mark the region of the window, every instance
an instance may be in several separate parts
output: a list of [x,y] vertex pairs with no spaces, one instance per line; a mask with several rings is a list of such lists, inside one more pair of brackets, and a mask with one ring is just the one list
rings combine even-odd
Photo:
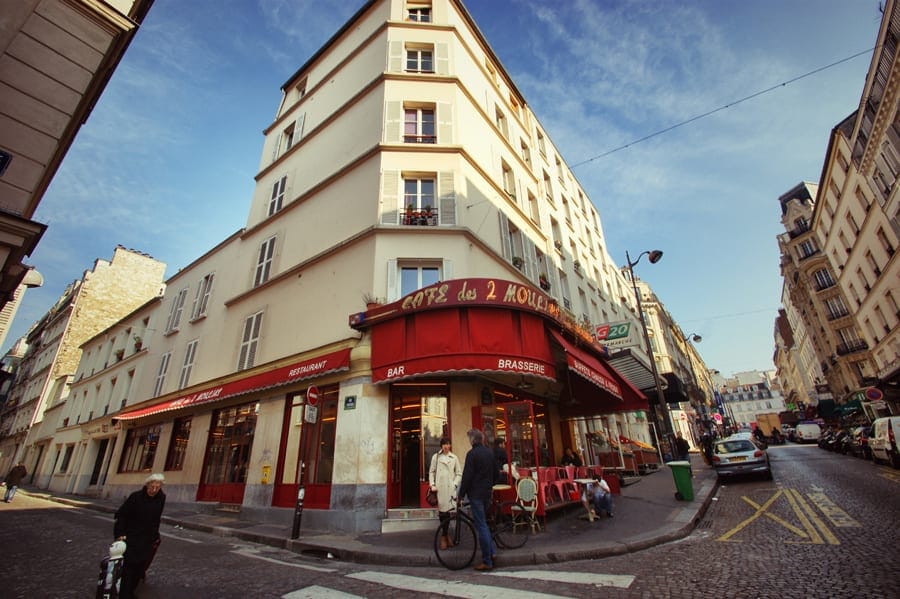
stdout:
[[70,463],[74,448],[74,443],[66,446],[63,457],[60,467],[59,472],[63,473],[67,472]]
[[153,396],[156,397],[162,394],[169,364],[171,356],[171,352],[167,352],[161,356],[161,358],[155,383]]
[[556,157],[555,160],[556,167],[559,181],[565,186],[564,174],[561,159],[558,157]]
[[407,9],[407,20],[417,22],[431,22],[431,10],[430,6],[419,6],[410,4]]
[[243,370],[254,366],[257,351],[263,313],[264,312],[260,311],[246,319],[243,330],[239,354],[238,370]]
[[871,251],[866,251],[865,256],[866,261],[872,269],[875,274],[876,278],[881,275],[881,270]]
[[307,78],[304,78],[296,87],[298,94],[298,99],[301,99],[305,97],[307,90]]
[[179,380],[178,389],[182,389],[188,386],[191,372],[195,359],[197,346],[200,341],[196,339],[187,344],[185,356]]
[[276,181],[273,185],[272,191],[268,207],[268,216],[271,216],[282,209],[284,200],[287,176],[283,176],[280,180]]
[[184,288],[174,298],[167,321],[165,329],[166,333],[177,331],[179,326],[188,289]]
[[441,280],[440,272],[440,268],[434,265],[420,264],[400,265],[400,283],[401,287],[400,291],[401,297],[419,289],[429,286]]
[[260,246],[254,280],[254,288],[268,281],[271,271],[272,263],[274,254],[276,237],[274,236],[263,242]]
[[194,320],[206,315],[209,299],[213,285],[215,274],[211,273],[205,276],[199,283],[192,307],[191,319]]
[[799,251],[801,259],[807,258],[813,255],[816,251],[815,245],[809,240],[804,240],[799,246]]
[[882,226],[876,230],[876,235],[881,245],[889,257],[893,255],[895,251],[894,247],[889,240]]
[[507,121],[505,116],[499,108],[495,108],[495,122],[498,129],[501,133],[504,138],[507,139],[509,138],[509,133]]
[[530,149],[524,140],[520,140],[521,156],[524,162],[531,168],[531,154]]
[[543,134],[539,131],[537,131],[536,135],[538,148],[539,152],[542,156],[546,157],[546,152],[544,138]]
[[849,314],[849,312],[840,296],[835,296],[826,300],[825,304],[831,320],[845,316]]
[[407,207],[407,210],[425,210],[435,205],[435,180],[432,178],[404,178],[404,203]]
[[553,190],[549,174],[544,170],[543,176],[545,195],[547,202],[552,205],[554,204],[553,195]]
[[433,49],[430,47],[426,48],[416,47],[407,47],[406,52],[406,71],[418,73],[434,73],[434,60]]
[[825,269],[820,269],[814,273],[814,277],[816,282],[816,289],[819,290],[825,289],[834,286],[834,281],[829,271]]
[[152,469],[162,425],[151,425],[143,427],[131,429],[127,431],[118,473],[149,471]]
[[406,108],[404,111],[404,136],[403,141],[407,143],[428,143],[432,144],[436,143],[435,124],[435,112],[433,108]]
[[511,168],[505,161],[501,161],[502,177],[502,181],[503,187],[509,197],[515,201],[516,197],[516,189],[514,176]]
[[292,147],[295,140],[295,125],[296,124],[292,123],[283,130],[282,137],[282,153],[288,151]]
[[181,470],[183,469],[191,427],[192,417],[187,417],[183,418],[175,418],[173,425],[173,429],[165,464],[165,470]]

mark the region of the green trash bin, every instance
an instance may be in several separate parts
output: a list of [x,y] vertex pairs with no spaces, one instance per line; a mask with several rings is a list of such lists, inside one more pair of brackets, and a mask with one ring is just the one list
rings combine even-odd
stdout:
[[693,501],[694,495],[691,472],[691,464],[687,461],[671,461],[666,464],[671,468],[676,488],[676,498],[680,500],[689,501]]

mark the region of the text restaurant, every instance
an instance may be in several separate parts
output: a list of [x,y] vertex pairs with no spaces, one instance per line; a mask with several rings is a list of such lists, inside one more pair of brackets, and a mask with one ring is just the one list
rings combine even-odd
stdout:
[[[505,440],[506,463],[517,467],[516,474],[538,478],[540,513],[576,500],[577,487],[566,480],[590,477],[603,471],[605,476],[636,467],[632,441],[653,459],[655,455],[648,443],[647,398],[607,362],[604,348],[595,342],[590,332],[559,307],[555,300],[533,287],[506,280],[471,278],[438,282],[395,301],[350,316],[350,327],[370,333],[372,384],[389,386],[390,427],[387,507],[423,506],[431,456],[440,449],[440,437],[450,438],[461,461],[467,450],[466,431],[473,426],[484,431],[487,443]],[[574,466],[561,467],[565,450],[572,449],[577,458]]]

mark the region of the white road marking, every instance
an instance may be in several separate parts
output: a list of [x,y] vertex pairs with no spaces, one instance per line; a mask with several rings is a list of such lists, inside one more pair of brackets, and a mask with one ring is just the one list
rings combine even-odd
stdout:
[[296,590],[282,596],[282,599],[365,599],[357,595],[350,594],[320,586],[315,585]]
[[370,571],[347,574],[347,577],[370,582],[399,589],[469,599],[571,599],[561,595],[552,595],[528,591],[519,587],[515,588],[508,588],[426,578]]
[[600,587],[606,587],[629,588],[636,578],[632,575],[595,574],[583,572],[573,572],[533,570],[531,571],[493,571],[490,575],[518,578],[531,579],[578,584],[590,584]]
[[254,549],[238,549],[231,552],[235,554],[281,565],[314,571],[328,573],[338,571],[333,568],[326,568],[285,561],[272,558],[257,554]]
[[200,544],[204,542],[201,540],[193,539],[169,533],[164,532],[160,532],[161,536],[186,542],[191,543]]

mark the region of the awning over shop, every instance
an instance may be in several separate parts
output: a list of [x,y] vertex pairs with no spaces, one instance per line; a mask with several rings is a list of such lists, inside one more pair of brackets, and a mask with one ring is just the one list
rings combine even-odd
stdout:
[[442,310],[413,313],[372,326],[372,379],[374,383],[396,381],[431,375],[472,372],[502,372],[555,380],[556,372],[544,332],[544,320],[538,315],[528,313],[488,308],[464,308],[452,307]]
[[574,346],[555,330],[550,330],[551,335],[564,350],[566,354],[567,363],[570,370],[618,399],[623,399],[622,392],[619,385],[607,368],[600,363],[598,359]]
[[174,399],[112,416],[116,420],[133,420],[156,414],[223,400],[232,397],[284,385],[330,373],[349,369],[350,359],[350,349],[343,349],[266,372],[233,381]]
[[655,389],[655,384],[651,368],[629,348],[624,348],[610,354],[607,362],[619,373],[632,383],[635,388],[643,390],[650,390]]

